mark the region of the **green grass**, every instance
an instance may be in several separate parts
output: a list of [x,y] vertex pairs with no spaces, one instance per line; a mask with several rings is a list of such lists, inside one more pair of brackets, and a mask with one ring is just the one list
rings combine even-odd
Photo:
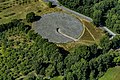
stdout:
[[49,80],[63,80],[64,77],[63,76],[60,76],[52,78]]
[[87,28],[90,32],[93,37],[94,37],[96,42],[98,42],[101,38],[103,35],[102,29],[101,31],[100,28],[98,28],[91,23],[84,20],[82,20],[82,21]]
[[33,2],[37,2],[39,0],[8,0],[4,2],[0,2],[0,10],[4,10],[11,7],[18,5],[25,5]]
[[90,34],[85,27],[85,31],[83,35],[80,40],[85,40],[94,41],[94,40]]
[[[59,11],[61,10],[57,8],[49,8],[46,3],[45,4],[42,0],[38,0],[40,1],[29,3],[31,4],[18,5],[11,7],[1,11],[0,14],[0,19],[1,17],[0,22],[0,24],[7,23],[11,21],[13,19],[25,19],[27,13],[31,12],[35,12],[37,16],[38,15],[41,16],[41,15],[52,12]],[[14,14],[14,15],[11,14],[15,13]],[[7,18],[6,16],[7,14]],[[39,12],[40,11],[42,12]]]
[[[0,17],[3,19],[0,19],[0,23],[1,22],[0,24],[5,23],[6,23],[13,19],[24,19],[27,13],[32,12],[37,12],[37,10],[41,9],[41,5],[42,6],[39,2],[32,2],[31,4],[21,5],[17,5],[10,8],[8,8],[4,10],[1,12],[0,13]],[[14,15],[12,15],[5,17],[7,15],[11,14],[14,13]],[[36,4],[36,5],[35,6],[35,4]],[[39,5],[39,6],[38,7],[38,5]]]
[[120,66],[116,66],[116,67],[108,69],[107,72],[104,74],[105,75],[98,80],[120,80]]

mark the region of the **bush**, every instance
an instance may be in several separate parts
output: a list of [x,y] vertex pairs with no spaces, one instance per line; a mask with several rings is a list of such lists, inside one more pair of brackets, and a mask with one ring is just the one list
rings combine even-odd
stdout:
[[27,22],[31,22],[31,23],[35,21],[35,13],[33,12],[31,12],[27,14],[26,17]]
[[49,1],[48,5],[51,9],[52,7],[52,2]]

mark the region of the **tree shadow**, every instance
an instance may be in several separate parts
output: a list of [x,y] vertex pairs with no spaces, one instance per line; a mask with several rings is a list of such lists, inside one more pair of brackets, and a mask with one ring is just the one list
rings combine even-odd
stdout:
[[33,20],[37,21],[41,19],[43,17],[39,16],[35,16],[35,19]]
[[57,6],[58,5],[52,5],[51,7],[53,8]]
[[59,47],[59,50],[61,54],[62,54],[64,58],[70,53],[64,49],[65,48]]

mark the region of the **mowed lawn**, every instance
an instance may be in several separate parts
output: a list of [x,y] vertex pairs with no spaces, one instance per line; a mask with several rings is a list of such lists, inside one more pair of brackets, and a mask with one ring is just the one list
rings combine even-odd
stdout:
[[108,69],[107,72],[104,74],[105,75],[98,80],[120,80],[120,66],[116,66],[116,67]]

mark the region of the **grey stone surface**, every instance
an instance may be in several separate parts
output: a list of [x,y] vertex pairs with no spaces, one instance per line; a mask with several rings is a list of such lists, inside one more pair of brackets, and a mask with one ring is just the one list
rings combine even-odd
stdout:
[[65,43],[71,41],[72,41],[72,40],[60,34],[56,31],[57,28],[61,28],[59,29],[65,34],[70,36],[74,38],[78,38],[80,35],[83,29],[82,24],[79,20],[74,17],[69,15],[65,13],[61,13],[55,12],[56,13],[51,13],[43,15],[41,19],[38,21],[33,23],[34,29],[34,30],[44,38],[47,38],[50,42],[61,43]]

